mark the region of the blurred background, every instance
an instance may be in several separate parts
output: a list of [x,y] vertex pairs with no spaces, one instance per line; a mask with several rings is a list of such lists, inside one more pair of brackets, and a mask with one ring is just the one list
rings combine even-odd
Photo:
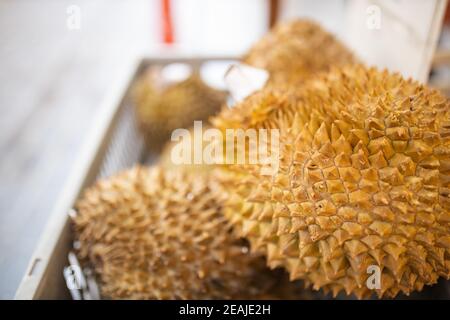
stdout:
[[[303,0],[214,0],[135,0],[131,1],[111,0],[0,0],[0,275],[0,298],[12,298],[47,220],[90,129],[104,97],[129,64],[140,55],[161,56],[172,53],[194,56],[226,56],[239,57],[277,21],[303,16],[312,17],[346,43],[364,60],[399,71],[406,75],[425,81],[428,77],[430,60],[435,62],[430,83],[447,91],[450,82],[449,57],[446,50],[450,48],[450,33],[447,25],[439,35],[439,48],[436,54],[431,50],[429,32],[435,20],[423,21],[425,17],[433,17],[426,10],[434,10],[435,6],[422,6],[425,1],[415,0],[369,1],[331,0],[325,1]],[[371,28],[367,23],[369,16],[378,12],[368,10],[374,4],[383,11],[382,28]],[[397,8],[409,1],[410,10],[402,17],[396,16]],[[382,32],[388,32],[394,28],[404,44],[394,37],[383,37]],[[422,24],[415,23],[420,17]]]

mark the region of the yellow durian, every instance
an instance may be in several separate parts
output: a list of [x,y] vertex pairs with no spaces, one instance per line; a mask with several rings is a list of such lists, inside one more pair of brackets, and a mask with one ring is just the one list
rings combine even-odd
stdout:
[[[333,70],[315,77],[295,92],[280,93],[274,100],[272,90],[264,90],[258,93],[259,101],[271,101],[273,111],[255,122],[260,127],[279,128],[281,133],[278,170],[273,175],[262,175],[258,165],[224,165],[217,174],[221,181],[215,187],[222,192],[229,192],[224,214],[251,243],[253,250],[266,254],[269,267],[286,267],[292,279],[303,279],[316,290],[323,289],[336,295],[342,291],[362,298],[375,293],[380,297],[394,297],[400,292],[406,294],[422,290],[423,286],[436,283],[439,277],[450,278],[450,103],[442,94],[412,80],[407,80],[396,74],[356,65]],[[381,272],[381,289],[371,290],[366,284],[369,266],[378,266]],[[255,104],[255,95],[248,98],[229,112],[248,112],[244,105]],[[214,122],[223,131],[232,120],[231,116],[222,114]],[[250,111],[247,123],[252,126],[252,115]]]
[[286,285],[286,277],[280,270],[274,273],[265,266],[263,257],[249,252],[246,241],[234,237],[231,226],[222,214],[221,199],[212,194],[208,177],[183,170],[164,170],[158,167],[136,167],[99,182],[87,190],[77,204],[77,214],[74,218],[75,235],[79,244],[77,254],[84,264],[92,266],[99,281],[102,297],[113,299],[216,299],[307,298],[295,283]]

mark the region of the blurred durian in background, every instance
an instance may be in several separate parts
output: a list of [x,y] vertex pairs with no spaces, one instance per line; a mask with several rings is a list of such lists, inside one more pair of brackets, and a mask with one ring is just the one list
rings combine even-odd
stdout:
[[179,81],[172,81],[165,79],[164,74],[160,67],[151,67],[147,70],[145,70],[132,89],[132,95],[136,109],[136,116],[140,127],[145,137],[145,141],[150,149],[157,151],[164,141],[169,140],[173,130],[180,128],[190,128],[196,120],[205,121],[211,116],[217,113],[226,100],[226,93],[212,88],[205,83],[197,72],[194,72],[185,78]]
[[311,20],[301,19],[297,19],[289,22],[283,22],[277,25],[261,39],[247,52],[243,58],[243,62],[255,67],[261,68],[267,70],[270,75],[269,83],[299,85],[309,77],[317,72],[329,70],[331,66],[337,66],[355,63],[356,59],[348,48],[347,48],[333,35],[325,30],[318,24]]
[[[245,103],[237,104],[230,108],[224,105],[219,117],[213,117],[212,121],[217,127],[224,128],[244,129],[253,128],[275,128],[274,118],[287,117],[292,118],[294,114],[291,108],[293,99],[305,82],[313,76],[325,71],[329,71],[332,67],[350,65],[358,62],[357,57],[337,39],[314,21],[303,19],[298,19],[288,22],[284,22],[277,25],[251,48],[244,56],[241,61],[254,67],[265,69],[269,72],[269,79],[262,94],[261,90],[248,97]],[[236,107],[240,111],[235,111]]]

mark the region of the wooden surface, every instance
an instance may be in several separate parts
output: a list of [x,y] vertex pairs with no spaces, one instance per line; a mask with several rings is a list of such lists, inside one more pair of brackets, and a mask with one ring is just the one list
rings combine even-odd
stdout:
[[[56,1],[52,0],[24,1],[0,1],[0,152],[1,156],[0,169],[0,298],[12,298],[46,222],[84,140],[104,96],[129,59],[138,52],[149,50],[152,44],[158,42],[155,24],[157,20],[152,17],[156,10],[149,1],[133,1],[133,6],[126,6],[124,1]],[[81,9],[81,30],[71,30],[66,27],[67,6],[77,4]]]

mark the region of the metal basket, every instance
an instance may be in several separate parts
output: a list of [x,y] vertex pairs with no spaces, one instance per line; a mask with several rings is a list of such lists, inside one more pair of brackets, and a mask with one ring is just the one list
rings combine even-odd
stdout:
[[[76,264],[76,257],[70,252],[74,249],[73,236],[69,215],[74,205],[84,188],[94,183],[97,179],[109,176],[121,170],[138,163],[150,163],[158,158],[158,154],[152,154],[146,147],[143,136],[139,130],[135,120],[134,110],[129,94],[130,86],[139,74],[147,67],[155,64],[162,65],[175,62],[189,63],[194,69],[198,69],[205,61],[234,59],[229,57],[191,58],[173,56],[169,58],[143,58],[132,64],[127,70],[126,74],[112,91],[101,110],[95,126],[72,172],[32,257],[28,268],[16,293],[16,299],[94,299],[98,297],[98,292],[92,274],[87,269],[83,270],[82,279],[77,281],[81,288],[70,288],[68,281],[72,275],[67,266]],[[450,298],[450,292],[447,281],[442,280],[439,284],[432,287],[427,287],[423,292],[413,295],[413,298],[440,298],[446,299]]]

